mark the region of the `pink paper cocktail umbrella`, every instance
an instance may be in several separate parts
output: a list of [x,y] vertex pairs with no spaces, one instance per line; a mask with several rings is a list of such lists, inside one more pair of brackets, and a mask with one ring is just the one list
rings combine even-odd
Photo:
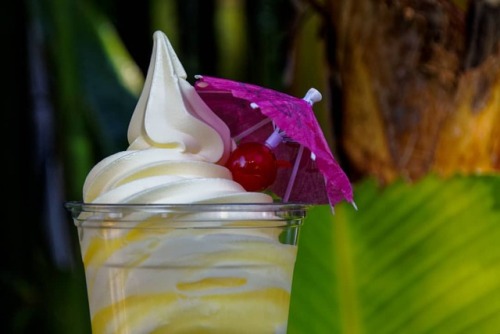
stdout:
[[279,169],[276,181],[268,188],[287,202],[291,201],[315,204],[329,204],[333,206],[343,200],[354,204],[351,183],[334,158],[312,109],[313,103],[321,99],[321,94],[312,88],[303,99],[270,89],[251,84],[207,76],[198,76],[194,87],[206,104],[227,124],[236,143],[255,142],[265,143],[272,147],[278,161],[288,161],[290,166]]

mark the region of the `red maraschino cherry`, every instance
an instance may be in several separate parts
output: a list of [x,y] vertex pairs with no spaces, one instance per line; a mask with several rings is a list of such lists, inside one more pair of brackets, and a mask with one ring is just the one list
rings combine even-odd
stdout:
[[283,141],[283,133],[277,128],[267,140],[265,144],[254,142],[248,142],[240,144],[231,154],[225,166],[232,172],[233,179],[241,185],[248,191],[261,191],[266,189],[275,181],[279,164],[272,150]]
[[269,147],[263,144],[255,142],[247,142],[241,144],[234,150],[230,156],[226,166],[232,173],[233,179],[241,185],[248,191],[262,191],[271,185],[275,180],[277,173],[277,165],[275,155]]

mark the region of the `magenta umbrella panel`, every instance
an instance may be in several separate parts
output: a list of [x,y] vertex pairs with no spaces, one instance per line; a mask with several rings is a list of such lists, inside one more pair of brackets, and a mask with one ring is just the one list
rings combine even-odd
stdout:
[[[353,204],[353,194],[351,185],[347,177],[334,158],[312,109],[313,103],[321,100],[321,94],[312,87],[303,99],[270,89],[246,83],[206,76],[197,76],[195,88],[206,104],[228,125],[233,139],[238,146],[229,159],[228,166],[236,180],[249,190],[246,185],[259,184],[262,178],[246,182],[244,176],[245,171],[239,173],[238,165],[242,161],[253,163],[255,159],[265,160],[263,165],[257,166],[254,170],[265,170],[267,174],[273,174],[272,170],[267,168],[269,161],[260,157],[270,154],[275,158],[276,171],[268,183],[264,179],[262,186],[281,198],[285,202],[295,202],[315,204],[329,204],[333,206],[343,200]],[[240,182],[239,175],[243,175]]]

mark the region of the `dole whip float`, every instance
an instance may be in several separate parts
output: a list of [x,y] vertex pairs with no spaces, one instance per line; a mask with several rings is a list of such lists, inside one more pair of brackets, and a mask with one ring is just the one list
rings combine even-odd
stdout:
[[[104,212],[99,218],[84,211],[74,218],[79,230],[81,250],[85,268],[93,334],[176,333],[286,333],[293,270],[296,254],[296,246],[284,243],[279,228],[249,229],[238,228],[241,218],[236,223],[227,220],[227,212],[190,212],[172,216],[172,220],[185,220],[187,225],[182,228],[149,228],[161,220],[169,220],[170,214],[160,217],[150,212],[116,214]],[[209,109],[186,79],[186,73],[167,38],[161,31],[154,32],[153,52],[143,90],[131,119],[128,134],[129,148],[125,151],[114,154],[99,162],[88,174],[83,189],[84,206],[111,204],[127,205],[150,204],[248,203],[272,203],[272,197],[259,192],[248,192],[232,179],[230,171],[223,166],[233,146],[228,127]],[[189,228],[190,217],[205,217],[210,224],[225,225],[223,229]],[[259,212],[246,212],[245,220],[275,219]]]

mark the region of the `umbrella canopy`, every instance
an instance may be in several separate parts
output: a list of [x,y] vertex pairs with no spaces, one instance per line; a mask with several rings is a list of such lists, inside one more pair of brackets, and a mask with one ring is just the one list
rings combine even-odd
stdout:
[[321,99],[321,94],[314,89],[310,90],[303,99],[270,89],[251,84],[207,76],[197,76],[195,87],[200,96],[209,107],[228,125],[232,137],[237,144],[248,142],[259,142],[264,143],[277,129],[282,134],[283,142],[274,149],[278,161],[289,161],[289,168],[279,168],[277,180],[268,188],[285,201],[301,202],[315,204],[323,204],[328,203],[332,206],[343,200],[353,203],[352,187],[347,177],[334,158],[315,116],[312,107],[313,103]]

